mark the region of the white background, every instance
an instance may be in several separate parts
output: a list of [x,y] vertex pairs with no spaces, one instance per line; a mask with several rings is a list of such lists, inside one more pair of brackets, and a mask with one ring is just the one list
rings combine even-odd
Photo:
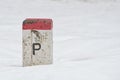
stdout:
[[[1,0],[0,3],[0,80],[120,80],[120,1],[118,0],[84,0],[86,1],[80,0]],[[54,25],[53,29],[54,37],[53,35],[54,43],[54,52],[53,50],[54,58],[54,63],[51,65],[41,65],[29,67],[22,67],[22,21],[26,18],[36,18],[49,18],[53,19]]]

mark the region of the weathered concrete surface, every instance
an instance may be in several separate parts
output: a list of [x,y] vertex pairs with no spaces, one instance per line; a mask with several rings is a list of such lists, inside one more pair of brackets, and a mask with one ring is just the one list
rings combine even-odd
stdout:
[[27,30],[23,30],[23,66],[28,66],[37,65],[42,64],[40,65],[45,64],[51,64],[53,61],[53,45],[52,34],[52,30],[44,30],[30,29],[32,30],[28,29]]

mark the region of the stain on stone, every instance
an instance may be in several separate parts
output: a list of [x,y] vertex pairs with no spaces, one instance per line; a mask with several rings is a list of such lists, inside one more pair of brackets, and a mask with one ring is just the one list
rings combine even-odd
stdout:
[[27,37],[30,38],[30,36]]
[[23,25],[26,24],[30,24],[37,23],[37,20],[25,20],[24,22],[23,20]]
[[39,32],[35,30],[31,30],[32,34],[33,33],[40,39],[39,33],[40,34]]

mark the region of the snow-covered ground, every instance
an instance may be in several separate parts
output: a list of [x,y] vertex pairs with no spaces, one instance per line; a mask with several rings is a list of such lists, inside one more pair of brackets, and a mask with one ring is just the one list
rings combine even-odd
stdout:
[[[1,0],[0,3],[0,80],[120,80],[120,1],[118,0],[105,0],[107,1],[101,0],[103,1],[97,0],[98,1],[91,0],[87,2],[87,0],[83,1],[79,0]],[[22,67],[22,21],[28,17],[29,17],[52,18],[54,23],[53,34],[54,32],[54,63],[51,65],[42,65],[27,67]]]

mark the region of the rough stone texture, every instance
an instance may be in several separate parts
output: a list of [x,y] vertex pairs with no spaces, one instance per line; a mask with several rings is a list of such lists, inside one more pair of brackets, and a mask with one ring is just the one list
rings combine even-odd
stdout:
[[32,52],[31,54],[32,50],[32,46],[31,43],[32,45],[31,38],[31,31],[30,30],[26,30],[24,31],[23,32],[23,66],[31,66],[32,64],[31,60],[32,58],[31,59]]
[[[53,60],[52,61],[53,56],[52,58],[53,54],[52,56],[53,51],[53,47],[52,43],[53,45],[52,34],[52,30],[23,30],[23,66],[29,66],[43,64],[51,64]],[[35,55],[33,55],[33,43],[40,43],[41,45],[41,46],[40,50],[35,50]],[[36,45],[35,47],[37,48],[38,46]]]

